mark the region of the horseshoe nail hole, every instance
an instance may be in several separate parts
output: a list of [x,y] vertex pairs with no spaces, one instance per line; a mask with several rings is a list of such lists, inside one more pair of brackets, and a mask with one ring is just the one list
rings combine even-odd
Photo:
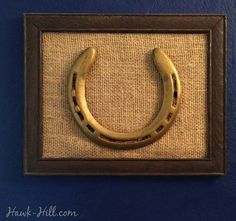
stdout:
[[72,97],[74,105],[78,106],[77,105],[76,97]]
[[172,105],[175,107],[177,104],[177,91],[174,91],[173,97],[173,101]]
[[175,74],[172,74],[172,78],[174,87],[175,92],[177,89],[177,82]]
[[[123,143],[127,143],[136,142],[140,141],[140,139],[128,140],[117,140],[107,137],[103,135],[100,135],[99,137],[104,140],[106,140],[110,142]],[[143,137],[146,139],[150,138],[147,136],[146,137],[148,138]],[[141,140],[144,140],[142,137]],[[150,134],[149,136],[151,137]]]
[[174,91],[174,98],[178,99],[177,98],[177,91]]
[[167,117],[167,119],[166,117],[167,121],[171,121],[170,120],[173,114],[170,112]]
[[100,135],[100,138],[111,142],[118,142],[118,140],[115,140],[110,138],[103,135]]
[[142,139],[140,140],[145,140],[151,138],[151,135],[149,135],[142,137]]
[[75,88],[76,80],[76,73],[77,75],[76,71],[73,75],[72,82],[72,87]]
[[91,126],[89,124],[86,126],[90,132],[94,133],[95,131],[95,129]]
[[81,112],[77,112],[78,116],[79,116],[81,121],[85,120],[84,119],[84,117]]
[[163,124],[162,126],[161,124],[156,130],[157,133],[161,132],[164,128]]

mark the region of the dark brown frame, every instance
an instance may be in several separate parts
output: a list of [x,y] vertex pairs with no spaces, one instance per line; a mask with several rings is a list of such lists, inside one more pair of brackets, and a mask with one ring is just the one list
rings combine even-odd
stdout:
[[[226,17],[223,15],[137,15],[103,15],[79,14],[24,14],[25,38],[25,140],[24,171],[26,175],[226,175],[226,169],[226,69],[225,65],[226,61]],[[208,37],[208,121],[209,128],[208,133],[208,157],[205,159],[196,159],[174,160],[170,159],[158,160],[107,160],[63,159],[42,159],[41,153],[42,147],[40,133],[41,108],[40,103],[42,69],[41,56],[41,34],[48,31],[61,32],[125,32],[166,33],[205,33]]]

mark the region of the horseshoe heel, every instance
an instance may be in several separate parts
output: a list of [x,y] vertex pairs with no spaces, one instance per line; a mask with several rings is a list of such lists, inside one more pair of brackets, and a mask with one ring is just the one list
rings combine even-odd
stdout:
[[155,48],[153,51],[153,58],[156,68],[160,74],[163,82],[164,94],[163,103],[159,112],[155,118],[149,125],[142,129],[126,133],[122,133],[109,130],[98,123],[89,111],[85,95],[85,88],[86,76],[95,61],[97,50],[94,48],[87,48],[79,57],[73,66],[70,72],[68,82],[68,97],[71,110],[76,121],[84,133],[95,142],[111,147],[123,149],[142,147],[155,141],[163,136],[171,126],[176,116],[180,106],[181,88],[178,74],[173,64],[166,54],[162,50]]

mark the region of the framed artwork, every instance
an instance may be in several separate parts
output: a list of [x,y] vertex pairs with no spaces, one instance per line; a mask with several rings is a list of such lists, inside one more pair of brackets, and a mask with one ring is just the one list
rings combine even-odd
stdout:
[[70,14],[24,14],[25,38],[25,148],[24,161],[25,175],[226,175],[226,85],[226,17],[222,15],[199,14],[193,15],[178,14],[174,15],[162,14],[138,15]]

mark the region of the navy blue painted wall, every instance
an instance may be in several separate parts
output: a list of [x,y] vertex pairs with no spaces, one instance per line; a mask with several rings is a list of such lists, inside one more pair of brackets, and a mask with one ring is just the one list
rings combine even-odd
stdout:
[[[38,220],[70,220],[93,221],[109,221],[168,220],[227,221],[236,220],[236,136],[236,104],[235,100],[236,90],[235,62],[236,50],[235,44],[236,18],[236,1],[230,0],[155,0],[130,1],[126,0],[107,1],[103,0],[34,0],[0,0],[0,11],[0,124],[0,220],[25,220],[14,218],[4,218],[8,206],[16,206],[23,209],[28,205],[35,209],[39,206],[57,205],[57,209],[74,209],[80,212],[80,219],[68,218],[53,219],[46,217]],[[222,13],[228,15],[228,144],[228,175],[224,177],[74,177],[70,176],[52,177],[24,177],[23,172],[23,19],[22,14],[28,12],[47,12],[56,13],[60,12],[75,13]],[[29,220],[35,220],[32,216]]]

